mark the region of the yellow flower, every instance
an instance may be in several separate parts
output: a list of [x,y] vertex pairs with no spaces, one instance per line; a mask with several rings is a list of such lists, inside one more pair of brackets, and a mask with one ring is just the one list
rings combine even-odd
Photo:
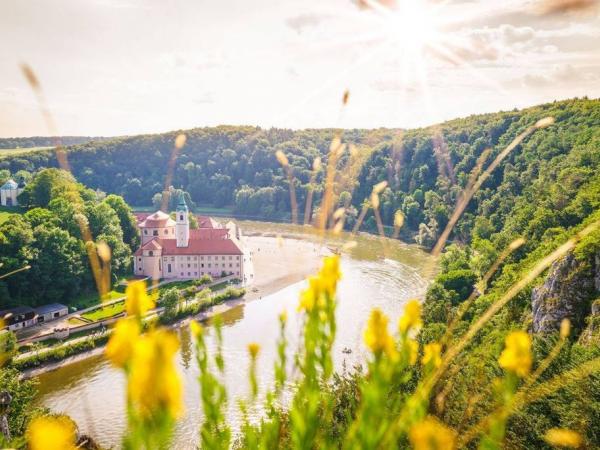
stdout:
[[76,427],[73,421],[67,416],[42,416],[33,419],[28,426],[27,435],[28,448],[32,450],[67,450],[76,449],[75,443],[76,439]]
[[204,331],[203,327],[200,323],[195,320],[191,320],[189,325],[193,336],[197,339],[198,337],[202,336]]
[[424,353],[422,359],[422,364],[425,366],[431,363],[434,368],[438,368],[441,364],[442,361],[441,356],[441,344],[433,342],[435,343],[426,344],[424,347]]
[[299,310],[304,310],[308,312],[312,311],[316,304],[320,307],[324,306],[327,299],[333,299],[336,293],[337,283],[341,276],[339,269],[339,256],[325,257],[323,266],[317,275],[309,278],[309,287],[301,293]]
[[287,321],[287,311],[285,310],[280,313],[279,318],[280,322],[284,323],[284,325]]
[[155,304],[154,300],[147,294],[146,285],[145,281],[136,281],[128,283],[126,290],[126,309],[127,315],[136,315],[141,317],[150,309],[154,308]]
[[372,310],[364,335],[365,344],[374,354],[384,353],[389,357],[393,357],[396,355],[396,351],[393,338],[388,331],[388,319],[386,315],[381,312],[378,308]]
[[260,345],[256,343],[251,343],[249,344],[248,345],[248,351],[252,359],[255,359],[257,356],[260,350]]
[[118,320],[115,326],[114,330],[106,347],[105,352],[107,357],[115,366],[123,368],[129,361],[133,353],[135,344],[140,334],[139,324],[134,320],[130,318]]
[[333,296],[335,293],[337,283],[341,277],[341,273],[339,267],[339,256],[337,255],[325,257],[323,266],[320,272],[320,277],[328,290],[330,295]]
[[165,330],[155,330],[148,333],[137,340],[131,362],[130,375],[128,382],[128,395],[133,406],[143,416],[152,416],[161,412],[166,412],[172,417],[176,417],[181,411],[182,407],[181,394],[182,390],[181,383],[175,365],[175,355],[179,347],[178,339],[173,333]]
[[399,321],[399,329],[401,333],[406,333],[410,329],[418,329],[422,326],[421,313],[421,306],[418,300],[412,300],[407,303],[405,307],[404,314]]
[[447,427],[438,420],[430,416],[424,419],[423,421],[412,426],[409,431],[409,439],[414,450],[451,450],[455,448],[456,433],[451,429]]
[[320,285],[320,279],[316,276],[311,276],[308,280],[309,284],[309,288],[302,291],[300,298],[299,310],[304,310],[309,313],[314,307],[317,299],[321,290]]
[[505,347],[498,360],[501,367],[515,374],[520,377],[524,377],[528,375],[532,365],[531,344],[531,340],[528,334],[523,331],[516,331],[510,333],[506,338]]
[[544,437],[545,441],[552,446],[574,448],[578,448],[582,445],[583,441],[582,437],[576,432],[571,430],[567,429],[552,428],[547,431]]
[[409,339],[406,342],[406,346],[408,350],[408,360],[410,365],[412,365],[416,364],[418,357],[418,351],[419,347],[417,342],[415,340]]

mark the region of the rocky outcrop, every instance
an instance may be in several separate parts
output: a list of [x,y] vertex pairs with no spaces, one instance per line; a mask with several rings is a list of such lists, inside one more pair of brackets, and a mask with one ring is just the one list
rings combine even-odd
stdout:
[[580,261],[570,252],[563,258],[553,263],[543,284],[532,291],[533,333],[544,333],[558,330],[561,322],[564,318],[570,318],[574,332],[581,332],[586,325],[586,318],[590,315],[593,301],[597,298],[600,291],[600,255],[596,255],[591,261]]
[[587,326],[581,335],[579,340],[582,344],[589,345],[600,345],[600,299],[597,299],[592,303],[591,312],[587,319]]

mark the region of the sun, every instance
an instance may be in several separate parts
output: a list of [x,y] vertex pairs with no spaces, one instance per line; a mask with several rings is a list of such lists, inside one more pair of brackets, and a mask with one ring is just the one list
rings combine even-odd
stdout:
[[383,15],[385,27],[385,31],[391,41],[407,52],[412,53],[420,53],[424,51],[428,45],[432,45],[439,40],[438,23],[438,17],[435,10],[428,2],[420,0],[405,0],[396,2],[394,8],[387,8]]

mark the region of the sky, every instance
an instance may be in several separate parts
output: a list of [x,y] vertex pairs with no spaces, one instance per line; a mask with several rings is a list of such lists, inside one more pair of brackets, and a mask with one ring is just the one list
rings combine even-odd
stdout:
[[[297,128],[341,127],[345,128],[418,127],[472,114],[506,110],[578,96],[600,97],[600,12],[596,0],[115,0],[1,0],[0,13],[0,136],[69,135],[113,136],[160,132],[221,124]],[[49,130],[40,111],[38,100],[22,74],[21,65],[26,63],[35,73],[57,129]],[[548,3],[590,4],[588,9],[563,12],[551,12]],[[342,108],[342,96],[348,90],[348,103]]]

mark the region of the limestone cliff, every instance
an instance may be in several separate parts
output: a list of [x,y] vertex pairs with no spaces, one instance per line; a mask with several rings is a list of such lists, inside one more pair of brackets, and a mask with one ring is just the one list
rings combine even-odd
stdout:
[[600,293],[600,254],[595,255],[587,261],[579,261],[572,252],[555,262],[551,267],[547,276],[542,285],[533,289],[532,298],[533,333],[544,333],[558,330],[561,322],[565,318],[570,318],[574,332],[580,334],[590,321],[589,317],[592,312],[592,305]]

